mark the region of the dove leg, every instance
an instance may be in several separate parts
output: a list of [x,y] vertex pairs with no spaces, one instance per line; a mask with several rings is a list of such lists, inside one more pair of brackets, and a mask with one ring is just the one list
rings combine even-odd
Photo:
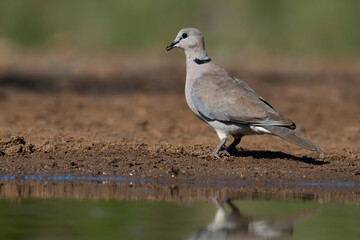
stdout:
[[240,143],[241,139],[241,137],[239,138],[235,138],[233,142],[226,148],[227,151],[231,151],[232,150]]
[[241,137],[237,138],[234,138],[234,140],[226,149],[226,151],[230,151],[234,149],[241,141]]
[[220,142],[217,146],[210,154],[201,155],[198,157],[202,158],[210,156],[213,157],[211,156],[215,156],[219,159],[221,159],[220,155],[219,157],[219,152],[225,144],[227,139],[225,136],[224,138],[222,138]]
[[213,225],[215,228],[218,224],[219,225],[225,221],[226,214],[225,211],[224,207],[221,204],[217,198],[212,198],[211,200],[217,208],[218,210],[212,224],[210,225]]
[[239,138],[234,138],[234,140],[226,149],[219,151],[219,153],[223,153],[228,156],[231,156],[230,151],[231,151],[240,143],[241,139],[241,136],[240,138],[238,137]]
[[231,209],[233,214],[235,214],[239,215],[240,213],[238,208],[232,203],[230,199],[227,199],[226,202]]

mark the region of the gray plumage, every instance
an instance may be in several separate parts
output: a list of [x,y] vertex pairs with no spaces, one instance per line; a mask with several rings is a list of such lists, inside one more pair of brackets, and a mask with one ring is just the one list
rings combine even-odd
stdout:
[[305,138],[291,129],[285,127],[273,126],[265,126],[265,129],[269,130],[272,134],[280,137],[288,141],[306,149],[311,150],[322,150],[322,148],[316,145]]
[[187,76],[186,79],[185,94],[187,102],[192,111],[201,119],[213,127],[221,140],[220,143],[211,154],[203,156],[216,156],[220,158],[219,154],[227,139],[227,135],[232,135],[235,141],[226,149],[222,151],[229,156],[229,151],[237,145],[240,141],[242,136],[256,134],[270,134],[278,136],[290,142],[307,149],[312,150],[321,150],[321,148],[293,131],[296,127],[294,123],[281,115],[266,101],[261,97],[246,83],[238,79],[233,77],[223,68],[214,63],[207,55],[205,49],[204,39],[199,30],[192,28],[187,28],[180,30],[174,42],[167,46],[167,50],[177,47],[183,49],[186,55]]
[[231,77],[226,71],[218,73],[212,73],[212,72],[204,74],[194,82],[191,91],[191,97],[195,106],[200,113],[209,119],[221,121],[266,126],[270,125],[283,126],[293,128],[294,124],[293,122],[283,117],[244,82],[238,79]]

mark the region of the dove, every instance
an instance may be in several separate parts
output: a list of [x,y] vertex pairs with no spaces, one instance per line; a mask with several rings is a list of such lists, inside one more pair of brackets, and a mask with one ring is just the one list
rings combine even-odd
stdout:
[[[240,239],[244,240],[283,239],[291,238],[293,234],[295,226],[304,221],[314,216],[319,212],[315,209],[309,209],[302,212],[295,213],[287,216],[276,218],[272,220],[264,219],[260,219],[247,215],[240,210],[238,206],[233,203],[230,198],[223,202],[225,203],[220,202],[217,198],[212,198],[211,200],[217,208],[216,214],[212,222],[202,228],[191,235],[187,240],[221,240]],[[226,211],[225,204],[230,208],[230,212]]]
[[[245,82],[237,78],[230,75],[225,69],[214,62],[206,53],[204,37],[198,29],[194,28],[184,28],[179,31],[174,41],[165,47],[167,51],[177,47],[185,51],[186,59],[186,72],[185,95],[187,104],[196,116],[211,126],[215,130],[221,142],[216,146],[210,154],[201,155],[200,157],[214,156],[221,159],[219,154],[223,153],[229,156],[231,151],[240,143],[242,137],[247,135],[262,134],[267,134],[274,135],[309,150],[321,150],[322,148],[313,143],[294,131],[296,127],[295,123],[279,114],[269,103],[260,96]],[[229,135],[235,139],[227,148],[223,149]]]

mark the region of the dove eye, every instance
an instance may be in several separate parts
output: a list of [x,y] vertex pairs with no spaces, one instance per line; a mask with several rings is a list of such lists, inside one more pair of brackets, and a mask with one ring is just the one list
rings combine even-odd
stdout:
[[183,33],[182,36],[183,40],[184,39],[188,37],[187,33]]

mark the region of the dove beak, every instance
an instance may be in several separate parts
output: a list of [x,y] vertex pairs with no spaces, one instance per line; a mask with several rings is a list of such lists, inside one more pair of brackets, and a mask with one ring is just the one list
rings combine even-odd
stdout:
[[168,51],[178,46],[175,45],[180,42],[179,41],[175,41],[166,46],[166,50]]

